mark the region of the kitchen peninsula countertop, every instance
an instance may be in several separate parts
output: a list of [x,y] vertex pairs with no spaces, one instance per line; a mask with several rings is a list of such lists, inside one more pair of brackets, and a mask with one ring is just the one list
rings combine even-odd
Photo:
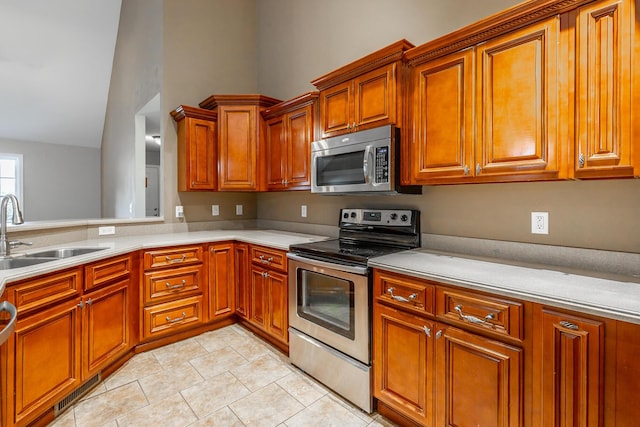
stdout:
[[435,252],[423,249],[416,249],[373,258],[369,260],[369,266],[420,278],[426,279],[479,291],[484,291],[508,297],[535,302],[595,315],[640,324],[640,278],[623,276],[607,277],[587,272],[571,272],[556,270],[542,266],[521,265],[502,263],[498,260],[488,260]]
[[276,230],[214,230],[206,231],[129,236],[92,239],[68,243],[47,247],[12,252],[12,256],[26,255],[50,249],[67,248],[105,248],[104,250],[20,268],[0,270],[0,297],[4,291],[6,284],[25,279],[123,254],[142,249],[226,241],[232,240],[262,245],[287,251],[290,245],[328,239],[327,237]]

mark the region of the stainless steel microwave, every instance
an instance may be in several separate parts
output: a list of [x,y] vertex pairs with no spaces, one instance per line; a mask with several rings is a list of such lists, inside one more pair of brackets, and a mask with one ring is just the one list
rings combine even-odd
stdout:
[[380,127],[329,138],[313,142],[311,149],[311,193],[330,194],[361,193],[390,194],[405,193],[420,194],[422,186],[400,186],[400,130],[392,125]]

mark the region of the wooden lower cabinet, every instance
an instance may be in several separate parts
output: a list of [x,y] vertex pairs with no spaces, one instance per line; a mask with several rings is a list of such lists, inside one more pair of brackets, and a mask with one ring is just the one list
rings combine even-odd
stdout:
[[235,268],[235,257],[234,246],[232,242],[210,244],[209,249],[208,269],[209,283],[209,320],[216,320],[232,316],[235,312],[236,301]]
[[250,309],[250,292],[249,288],[250,284],[249,265],[249,245],[245,243],[234,243],[234,257],[236,280],[236,314],[240,317],[246,319],[249,317]]
[[82,313],[78,300],[74,299],[22,319],[18,320],[13,337],[8,342],[8,389],[16,392],[6,394],[6,426],[25,426],[39,417],[45,409],[51,407],[81,384],[82,369],[81,364],[82,335],[81,323]]
[[503,343],[376,303],[374,309],[374,395],[380,401],[418,424],[428,426],[501,426],[506,427],[523,425],[522,398],[523,350]]
[[603,418],[604,362],[604,348],[605,326],[603,322],[561,312],[551,309],[540,307],[536,313],[538,325],[536,330],[540,336],[535,340],[539,343],[536,353],[538,372],[535,395],[539,396],[536,407],[541,408],[537,415],[539,420],[533,424],[553,427],[562,427],[577,426],[586,427],[602,425]]

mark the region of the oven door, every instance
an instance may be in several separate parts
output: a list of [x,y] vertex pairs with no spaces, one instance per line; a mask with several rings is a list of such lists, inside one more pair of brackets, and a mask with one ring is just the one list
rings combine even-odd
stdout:
[[370,365],[370,296],[368,271],[366,267],[353,267],[305,258],[295,254],[288,254],[289,260],[289,322],[291,327],[367,365]]

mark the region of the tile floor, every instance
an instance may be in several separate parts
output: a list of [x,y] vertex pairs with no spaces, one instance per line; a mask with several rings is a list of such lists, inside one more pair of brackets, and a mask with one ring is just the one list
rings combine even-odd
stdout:
[[144,353],[138,354],[55,420],[49,427],[130,426],[176,427],[183,426],[197,427],[208,426],[273,426],[287,427],[302,426],[395,426],[390,421],[377,414],[369,415],[345,401],[291,365],[283,354],[238,325],[233,325]]

